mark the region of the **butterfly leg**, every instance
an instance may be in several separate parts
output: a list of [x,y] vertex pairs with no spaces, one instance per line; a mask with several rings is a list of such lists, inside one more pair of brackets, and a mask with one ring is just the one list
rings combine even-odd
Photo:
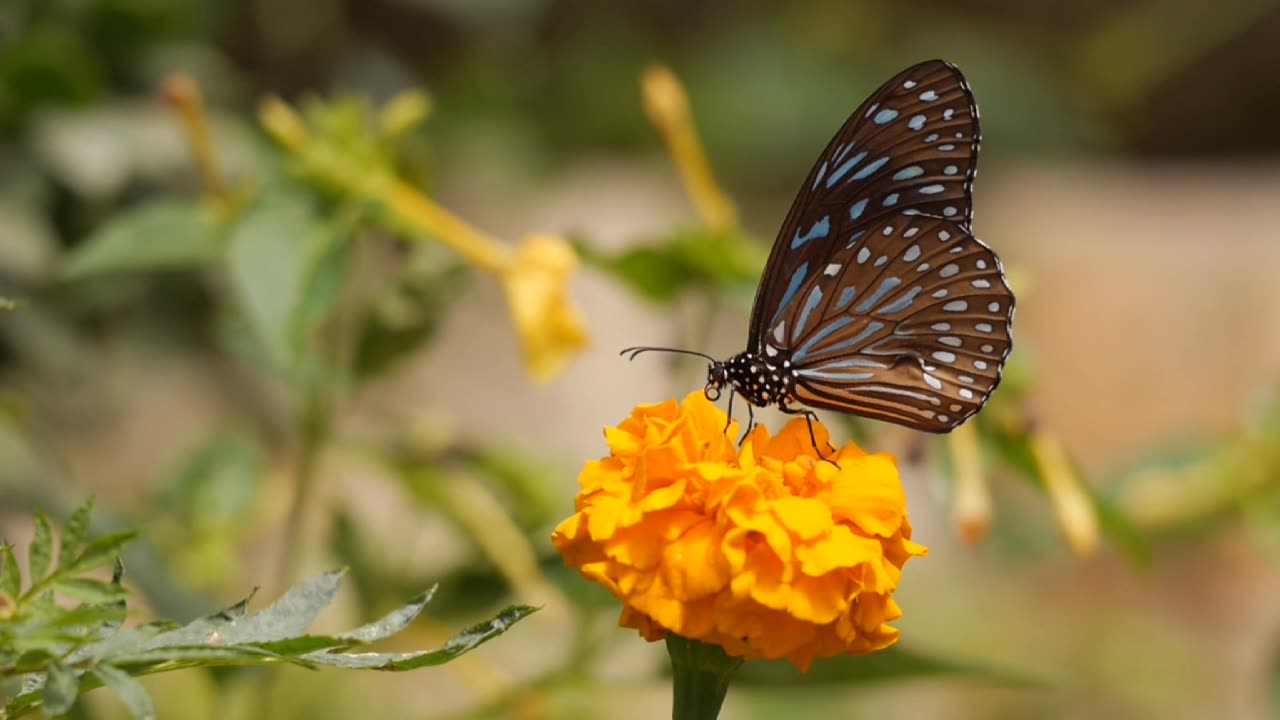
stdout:
[[731,391],[728,406],[727,412],[726,425],[723,432],[727,434],[732,423],[733,415],[733,405],[734,399],[737,393]]
[[754,406],[750,403],[748,403],[748,414],[749,412],[748,422],[746,428],[738,442],[739,448],[744,443],[754,426]]
[[[838,468],[839,464],[824,455],[822,450],[818,448],[818,444],[816,440],[816,435],[813,426],[813,422],[816,417],[815,413],[810,410],[802,408],[791,408],[784,405],[779,405],[780,409],[787,414],[804,416],[805,418],[812,445],[819,454],[821,460],[828,462]],[[835,447],[829,441],[827,445],[833,455],[835,452]]]

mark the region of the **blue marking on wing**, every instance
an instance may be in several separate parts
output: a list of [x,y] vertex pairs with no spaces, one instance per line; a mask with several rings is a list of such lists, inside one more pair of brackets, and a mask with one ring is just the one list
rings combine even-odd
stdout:
[[865,210],[868,203],[868,198],[863,198],[851,206],[850,211],[850,220],[857,220]]
[[895,119],[900,114],[895,110],[886,108],[879,111],[872,120],[878,125],[883,125],[888,123]]
[[830,174],[825,185],[829,188],[833,187],[841,178],[866,157],[867,153],[864,151],[858,153],[847,160],[834,171]]
[[866,380],[874,377],[874,373],[841,373],[825,372],[814,370],[801,370],[797,373],[806,377],[812,377],[824,379],[841,380],[851,381],[858,380]]
[[846,249],[851,249],[861,237],[865,234],[866,230],[860,230],[852,235],[849,240],[848,244],[846,245]]
[[[855,175],[851,176],[850,180],[860,180],[865,179],[885,165],[890,160],[890,156],[885,156],[876,160],[859,170]],[[828,184],[830,187],[831,183],[829,180]]]
[[903,168],[893,175],[893,180],[897,181],[908,180],[923,175],[924,171],[922,167],[915,165]]
[[922,290],[921,286],[917,286],[912,288],[902,297],[892,303],[880,309],[879,313],[890,314],[895,313],[905,309],[913,303],[915,298]]
[[830,322],[811,338],[792,356],[792,360],[797,363],[805,357],[812,346],[824,339],[831,334],[853,322],[854,318],[845,315]]
[[882,298],[892,290],[903,283],[898,277],[890,277],[885,279],[871,296],[856,308],[856,312],[865,313],[875,306]]
[[[828,353],[856,346],[861,343],[884,327],[884,323],[872,320],[864,330],[854,337],[832,346],[820,349],[822,353]],[[793,360],[797,361],[808,354],[811,350],[813,345],[823,339],[832,332],[853,322],[854,317],[846,316],[839,319],[847,322],[834,321],[812,338],[793,356]]]
[[860,358],[851,358],[835,362],[825,363],[819,367],[826,368],[861,367],[880,369],[885,369],[889,366],[884,363]]
[[770,323],[770,327],[776,325],[777,321],[793,299],[800,286],[802,285],[807,275],[808,263],[806,262],[796,269],[792,277],[789,285]]
[[891,193],[886,196],[882,203],[885,208],[895,205],[899,198],[899,193]]
[[793,329],[792,339],[793,341],[802,336],[811,312],[822,299],[822,292],[820,286],[815,286],[810,292],[801,313],[799,321]]
[[837,149],[831,161],[834,163],[839,163],[844,156],[854,147],[852,141],[847,143],[842,143]]
[[828,164],[825,160],[819,168],[817,175],[812,185],[811,190],[816,190],[825,175],[828,165]]
[[853,285],[844,289],[838,299],[836,307],[837,310],[843,310],[852,300],[856,295],[857,289]]
[[808,232],[802,236],[798,229],[791,243],[791,249],[797,249],[810,240],[817,238],[824,238],[829,234],[830,228],[829,216],[825,216],[820,220],[815,222]]

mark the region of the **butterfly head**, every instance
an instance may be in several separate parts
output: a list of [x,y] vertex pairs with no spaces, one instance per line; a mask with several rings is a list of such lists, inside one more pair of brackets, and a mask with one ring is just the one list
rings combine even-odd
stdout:
[[707,398],[713,402],[719,400],[724,386],[729,383],[728,371],[724,363],[714,360],[708,368],[707,381],[704,391]]

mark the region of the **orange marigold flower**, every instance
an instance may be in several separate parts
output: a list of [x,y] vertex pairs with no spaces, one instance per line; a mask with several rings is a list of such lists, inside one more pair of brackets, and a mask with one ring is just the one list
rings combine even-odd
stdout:
[[[726,433],[726,415],[698,391],[683,400],[639,407],[620,426],[604,430],[611,456],[587,463],[581,474],[575,514],[557,527],[552,538],[568,564],[607,588],[624,603],[620,624],[637,629],[650,642],[664,638],[667,632],[723,647],[731,655],[746,658],[787,659],[805,671],[816,657],[870,652],[893,645],[900,632],[887,624],[902,614],[892,597],[906,560],[927,550],[913,541],[895,461],[891,454],[868,454],[852,443],[827,456],[838,464],[820,461],[803,418],[793,420],[776,437],[758,426],[738,450],[736,422]],[[826,447],[828,432],[817,422],[813,428],[820,446]]]

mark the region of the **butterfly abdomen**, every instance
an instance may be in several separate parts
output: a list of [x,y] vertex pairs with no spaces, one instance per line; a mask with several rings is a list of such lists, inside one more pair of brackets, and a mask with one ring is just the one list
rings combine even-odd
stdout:
[[731,358],[724,363],[726,377],[736,392],[754,406],[765,407],[774,404],[781,404],[792,397],[796,374],[789,357],[781,355],[765,360],[750,352],[743,352]]

